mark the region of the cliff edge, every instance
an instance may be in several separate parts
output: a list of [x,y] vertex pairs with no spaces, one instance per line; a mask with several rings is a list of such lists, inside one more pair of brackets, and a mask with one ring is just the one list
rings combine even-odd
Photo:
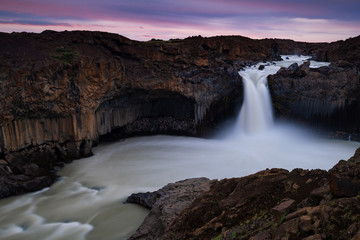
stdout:
[[56,170],[66,162],[91,155],[91,148],[102,139],[117,139],[135,135],[154,134],[168,134],[199,135],[204,127],[211,125],[217,120],[232,113],[240,106],[242,99],[242,82],[237,70],[254,62],[276,60],[280,54],[297,54],[326,56],[326,52],[332,51],[329,56],[341,56],[346,49],[338,52],[332,50],[343,47],[340,43],[329,44],[323,43],[313,44],[274,39],[255,40],[239,36],[231,36],[204,38],[200,36],[183,39],[172,39],[168,41],[156,40],[145,42],[134,41],[119,35],[109,33],[80,31],[68,32],[45,31],[40,34],[30,33],[0,33],[0,197],[4,197],[40,189],[56,179]]

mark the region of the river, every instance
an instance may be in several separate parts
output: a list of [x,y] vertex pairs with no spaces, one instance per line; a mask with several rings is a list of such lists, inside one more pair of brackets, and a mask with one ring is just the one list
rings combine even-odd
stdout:
[[[156,190],[170,182],[195,177],[207,177],[213,179],[218,179],[244,176],[266,168],[283,168],[291,170],[295,168],[314,169],[329,169],[341,159],[349,159],[360,144],[355,142],[325,139],[316,136],[309,130],[289,124],[274,122],[272,114],[266,79],[267,74],[275,73],[282,66],[288,66],[294,62],[302,63],[308,59],[306,57],[284,56],[284,61],[266,64],[265,71],[261,72],[254,66],[239,73],[250,89],[245,86],[245,95],[244,104],[238,118],[231,124],[226,125],[218,134],[210,139],[168,136],[156,136],[131,138],[111,144],[103,144],[94,149],[94,156],[76,161],[65,166],[59,173],[62,177],[54,185],[41,191],[0,200],[0,239],[5,240],[39,239],[56,240],[61,239],[84,240],[95,240],[126,239],[136,230],[148,213],[148,210],[133,204],[124,204],[126,197],[135,192]],[[312,63],[317,67],[325,63]]]

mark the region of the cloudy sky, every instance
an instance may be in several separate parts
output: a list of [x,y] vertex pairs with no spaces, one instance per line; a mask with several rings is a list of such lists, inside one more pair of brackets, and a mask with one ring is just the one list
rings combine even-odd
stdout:
[[207,36],[224,35],[241,35],[253,38],[283,38],[313,42],[343,40],[350,37],[360,35],[360,0],[354,0],[0,0],[0,32],[18,32],[22,31],[33,32],[40,32],[47,29],[60,31],[67,30],[92,30],[114,32],[136,40],[148,40],[152,38],[168,39],[173,38],[182,38],[197,35]]

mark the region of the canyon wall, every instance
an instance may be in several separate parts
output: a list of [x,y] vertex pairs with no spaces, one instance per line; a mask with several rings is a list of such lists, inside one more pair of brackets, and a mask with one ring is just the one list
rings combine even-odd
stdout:
[[147,42],[133,41],[117,34],[84,31],[64,32],[46,31],[40,34],[28,33],[0,33],[0,197],[36,190],[36,186],[29,187],[34,178],[38,183],[45,175],[47,184],[55,179],[54,171],[64,163],[73,159],[91,155],[91,148],[101,139],[118,139],[134,135],[159,134],[199,135],[203,133],[203,129],[238,110],[242,100],[242,83],[238,71],[243,67],[262,61],[278,60],[281,54],[303,54],[321,58],[325,55],[340,58],[345,50],[338,51],[343,45],[339,43],[328,44],[324,43],[313,44],[274,39],[255,40],[239,36],[229,36],[206,38],[200,36],[165,41],[153,39]]
[[272,95],[273,105],[276,113],[282,117],[296,119],[316,127],[337,132],[338,137],[348,138],[350,134],[355,138],[360,132],[360,75],[356,66],[342,66],[337,62],[332,63],[330,66],[318,68],[309,68],[309,62],[299,67],[294,65],[286,69],[282,69],[276,74],[269,77],[269,85]]
[[239,69],[254,62],[278,59],[281,51],[287,52],[297,44],[296,53],[305,48],[306,43],[298,43],[288,40],[254,40],[243,37],[216,37],[212,38],[192,37],[183,40],[175,39],[167,41],[155,40],[144,42],[133,41],[119,35],[97,32],[60,32],[46,31],[40,34],[20,33],[0,34],[0,92],[1,110],[0,123],[1,130],[0,141],[0,150],[3,155],[30,147],[53,142],[59,143],[74,142],[79,146],[84,142],[96,142],[100,136],[142,119],[148,119],[154,122],[154,118],[163,119],[169,117],[180,124],[186,122],[184,129],[174,126],[181,133],[196,134],[199,127],[215,120],[236,104],[241,103],[242,93],[241,79],[237,73]]
[[55,170],[69,160],[91,155],[91,147],[110,133],[114,133],[112,140],[139,134],[168,134],[199,135],[202,128],[232,112],[242,99],[242,82],[237,72],[241,67],[263,60],[273,60],[279,58],[279,48],[275,40],[254,40],[243,37],[216,37],[212,38],[192,37],[183,40],[175,39],[167,41],[155,40],[144,42],[133,41],[119,35],[99,32],[62,32],[46,31],[40,34],[22,33],[0,34],[0,197],[8,196],[38,189],[49,183],[55,179]]

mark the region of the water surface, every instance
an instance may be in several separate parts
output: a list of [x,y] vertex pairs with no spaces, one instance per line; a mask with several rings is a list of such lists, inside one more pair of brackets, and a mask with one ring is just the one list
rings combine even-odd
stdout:
[[[244,80],[245,96],[243,109],[235,124],[231,124],[216,137],[209,139],[167,136],[138,137],[115,143],[102,145],[94,149],[94,156],[76,161],[67,165],[60,171],[61,179],[52,186],[41,191],[11,198],[0,201],[0,239],[5,240],[41,239],[54,240],[80,240],[84,239],[97,240],[126,239],[135,231],[148,213],[147,209],[131,204],[122,204],[131,193],[157,190],[170,182],[196,177],[207,177],[211,179],[218,179],[244,176],[268,168],[284,168],[290,170],[295,168],[314,169],[318,168],[328,170],[341,159],[347,159],[352,156],[359,144],[354,142],[323,139],[315,136],[305,129],[296,126],[274,123],[266,79],[268,74],[276,73],[281,66],[287,67],[294,62],[301,63],[309,58],[302,56],[285,56],[284,61],[266,64],[265,70],[261,71],[255,65],[240,73]],[[312,66],[319,67],[327,64],[313,62]]]

